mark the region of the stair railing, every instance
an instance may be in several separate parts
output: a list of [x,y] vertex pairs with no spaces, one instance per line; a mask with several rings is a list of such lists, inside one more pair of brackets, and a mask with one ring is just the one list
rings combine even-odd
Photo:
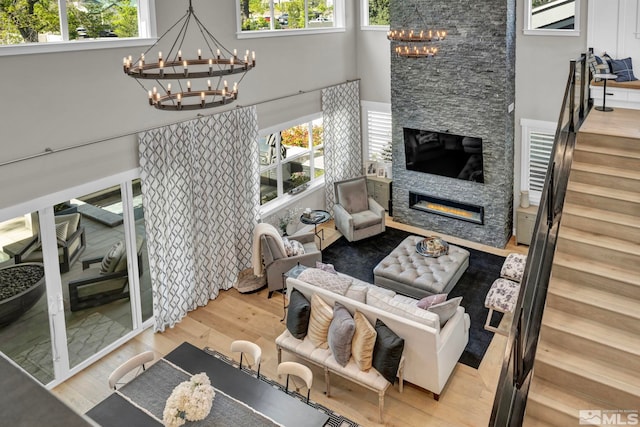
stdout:
[[495,427],[520,426],[523,420],[546,297],[556,243],[558,228],[562,212],[577,132],[592,107],[593,102],[589,95],[589,83],[592,76],[587,65],[587,54],[582,54],[580,58],[570,61],[570,69],[555,135],[554,143],[544,185],[526,265],[507,343],[489,425]]

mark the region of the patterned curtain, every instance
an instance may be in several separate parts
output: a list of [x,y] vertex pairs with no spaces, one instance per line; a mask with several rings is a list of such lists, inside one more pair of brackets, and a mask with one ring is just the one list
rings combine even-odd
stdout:
[[258,127],[255,106],[230,111],[152,130],[139,135],[141,174],[150,272],[152,281],[156,331],[163,331],[166,326],[172,327],[190,311],[217,297],[219,290],[231,288],[240,271],[251,267],[252,232],[259,219],[259,168]]
[[334,182],[362,175],[362,166],[363,168],[360,113],[359,81],[354,81],[322,90],[322,98],[324,138],[325,183],[326,205],[328,210],[332,213],[335,202]]

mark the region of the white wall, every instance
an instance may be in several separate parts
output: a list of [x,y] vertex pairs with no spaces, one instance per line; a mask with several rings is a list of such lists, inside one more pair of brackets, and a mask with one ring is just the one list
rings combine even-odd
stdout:
[[605,52],[615,59],[623,59],[631,56],[636,78],[640,75],[640,0],[589,0],[589,30],[587,40],[588,46],[594,48],[595,55],[601,55]]
[[[142,47],[134,49],[118,48],[62,53],[4,56],[0,58],[0,91],[2,98],[0,105],[0,164],[44,152],[46,148],[56,149],[104,139],[117,138],[109,141],[0,167],[0,182],[4,183],[0,200],[0,208],[6,207],[85,182],[134,168],[138,165],[136,137],[131,135],[141,130],[196,117],[197,112],[165,112],[149,107],[145,93],[134,80],[125,76],[122,71],[122,58],[129,54],[136,56],[147,48]],[[247,74],[240,87],[239,99],[231,107],[246,105],[342,82],[356,78],[354,14],[351,1],[347,1],[347,31],[338,33],[236,40],[236,1],[219,1],[195,0],[194,10],[211,32],[229,49],[256,50],[257,67]],[[260,126],[264,127],[320,111],[320,93],[313,93],[259,106]],[[185,13],[188,3],[183,0],[156,0],[158,35]],[[203,111],[210,114],[223,110],[215,109]]]

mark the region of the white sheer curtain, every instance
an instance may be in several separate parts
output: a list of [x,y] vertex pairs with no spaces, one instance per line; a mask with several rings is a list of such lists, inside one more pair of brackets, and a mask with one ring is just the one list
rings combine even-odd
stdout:
[[327,209],[332,213],[335,202],[334,182],[362,175],[363,166],[360,113],[359,80],[327,88],[322,90],[322,100],[324,135],[325,187]]
[[231,288],[240,271],[251,267],[252,232],[259,218],[259,159],[257,115],[254,106],[230,111],[144,132],[139,135],[139,145],[142,185],[151,279],[152,279],[156,331],[163,331],[166,326],[172,327],[190,311],[217,297],[219,291]]

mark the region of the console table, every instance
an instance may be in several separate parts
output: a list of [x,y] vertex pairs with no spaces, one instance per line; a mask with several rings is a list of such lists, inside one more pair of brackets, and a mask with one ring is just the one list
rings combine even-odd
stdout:
[[374,199],[379,204],[388,212],[389,216],[392,216],[392,180],[388,178],[373,176],[366,176],[368,195]]

